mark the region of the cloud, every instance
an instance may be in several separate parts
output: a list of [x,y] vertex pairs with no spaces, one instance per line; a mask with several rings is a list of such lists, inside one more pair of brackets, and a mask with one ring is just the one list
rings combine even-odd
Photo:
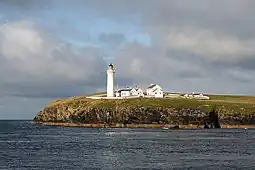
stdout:
[[226,94],[254,94],[253,89],[255,70],[244,70],[244,69],[228,63],[228,66],[214,66],[214,63],[203,58],[197,55],[189,55],[189,53],[177,51],[170,51],[166,52],[159,49],[154,49],[151,47],[147,47],[137,44],[131,44],[119,53],[114,63],[116,64],[116,73],[118,85],[123,87],[131,85],[138,85],[145,89],[150,83],[158,83],[163,87],[165,91],[180,92],[188,92],[186,93],[194,92]]
[[121,34],[114,33],[110,33],[106,34],[107,33],[103,33],[99,36],[99,40],[104,43],[112,44],[116,45],[114,44],[120,44],[125,42],[126,40],[125,35]]
[[167,34],[165,36],[156,37],[152,46],[146,47],[140,44],[134,44],[126,46],[118,54],[118,56],[115,61],[119,69],[119,74],[133,84],[139,84],[145,87],[149,84],[157,82],[163,86],[165,90],[172,91],[193,92],[191,91],[210,93],[237,93],[252,94],[252,84],[254,83],[255,73],[254,65],[253,64],[255,60],[254,56],[253,39],[245,40],[240,39],[233,35],[220,35],[211,30],[179,28],[177,30],[170,27]]
[[0,75],[1,81],[0,86],[5,87],[0,89],[0,91],[6,95],[24,95],[33,96],[50,97],[65,96],[77,94],[79,90],[83,89],[83,92],[90,89],[91,87],[96,88],[100,86],[102,81],[102,72],[103,74],[105,64],[100,53],[99,49],[92,47],[86,47],[79,49],[75,49],[72,45],[52,39],[52,37],[48,37],[39,29],[37,29],[33,22],[22,21],[17,23],[9,24],[3,31],[1,35],[0,44],[1,49],[0,53],[1,65],[1,71]]
[[[105,85],[105,68],[108,64],[103,60],[111,60],[115,63],[118,86],[140,85],[144,87],[151,83],[158,83],[168,91],[200,92],[219,93],[254,94],[255,72],[255,31],[255,13],[254,9],[255,1],[251,0],[240,1],[236,0],[196,0],[189,2],[182,0],[162,0],[158,1],[152,0],[110,0],[106,1],[100,0],[73,0],[35,1],[25,0],[21,2],[13,0],[5,1],[0,1],[0,16],[10,21],[0,34],[0,96],[4,96],[1,102],[8,101],[20,102],[28,107],[30,102],[36,106],[52,98],[78,95],[92,91],[103,90]],[[4,110],[12,111],[6,103]],[[0,30],[4,27],[1,23]]]
[[186,51],[190,53],[194,53],[201,56],[207,57],[210,59],[219,59],[226,60],[230,59],[230,60],[251,56],[255,54],[255,39],[242,40],[237,37],[233,35],[219,35],[211,30],[202,30],[198,28],[177,28],[171,29],[170,27],[170,33],[166,36],[165,41],[166,45],[170,48],[175,50]]
[[[172,81],[180,81],[186,79],[194,79],[195,81],[204,78],[209,75],[202,62],[198,62],[189,60],[185,60],[186,58],[186,53],[167,52],[159,48],[153,47],[149,47],[134,43],[126,46],[118,54],[115,61],[116,64],[117,76],[119,75],[123,80],[123,78],[128,79],[131,84],[139,84],[145,87],[149,84],[153,83],[157,83],[162,84],[165,88],[169,90],[174,89]],[[121,84],[125,86],[127,85]]]
[[21,0],[23,1],[15,0],[1,0],[0,4],[2,4],[6,6],[13,7],[23,8],[26,9],[37,8],[42,9],[42,7],[47,6],[45,5],[50,6],[54,4],[49,0],[40,1],[28,0]]

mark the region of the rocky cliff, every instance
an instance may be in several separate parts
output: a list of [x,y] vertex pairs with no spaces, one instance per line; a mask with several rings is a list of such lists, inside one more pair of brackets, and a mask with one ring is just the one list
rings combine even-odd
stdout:
[[188,125],[203,126],[205,123],[213,127],[220,127],[220,124],[239,125],[255,125],[255,114],[249,113],[238,112],[238,109],[234,110],[228,105],[219,105],[219,103],[211,103],[207,101],[201,101],[178,99],[144,99],[112,100],[94,100],[83,97],[74,97],[71,98],[54,101],[41,110],[33,120],[37,122],[80,123],[92,124],[90,123],[117,124],[115,123],[124,124],[159,124],[182,125]]

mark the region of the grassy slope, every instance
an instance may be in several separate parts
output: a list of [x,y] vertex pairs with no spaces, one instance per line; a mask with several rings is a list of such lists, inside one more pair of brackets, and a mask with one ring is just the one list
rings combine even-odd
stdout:
[[[80,96],[69,98],[63,99],[59,99],[54,101],[48,105],[49,107],[61,104],[66,105],[73,108],[82,107],[97,107],[110,108],[118,106],[125,106],[129,107],[136,106],[166,106],[178,108],[203,108],[206,110],[210,110],[214,105],[219,110],[221,114],[226,115],[243,114],[241,115],[251,114],[255,114],[255,97],[251,96],[241,96],[219,95],[209,95],[212,100],[206,100],[184,99],[170,98],[158,99],[150,98],[152,99],[145,98],[121,100],[94,100],[85,98],[89,95],[83,95],[85,96]],[[96,94],[102,94],[101,92]]]

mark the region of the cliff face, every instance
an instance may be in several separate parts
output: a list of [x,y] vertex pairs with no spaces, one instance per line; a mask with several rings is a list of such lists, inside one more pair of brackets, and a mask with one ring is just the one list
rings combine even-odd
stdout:
[[75,110],[71,109],[67,107],[63,107],[52,107],[46,108],[38,114],[35,118],[36,121],[45,122],[59,122],[82,123],[115,123],[130,124],[134,123],[147,124],[157,123],[158,124],[164,124],[185,125],[192,124],[203,125],[205,120],[206,121],[210,122],[209,114],[203,111],[194,109],[179,109],[164,107],[126,107],[104,108],[97,108],[93,107],[89,108],[83,108]]
[[239,113],[240,114],[230,115],[221,115],[221,113],[219,113],[219,120],[221,124],[230,125],[255,125],[255,113],[253,114],[251,114],[243,115]]
[[117,100],[96,100],[88,99],[85,97],[75,97],[71,98],[54,101],[40,111],[34,119],[34,121],[39,122],[85,123],[103,123],[112,124],[116,123],[127,124],[160,124],[183,125],[191,125],[201,126],[206,123],[215,127],[219,127],[219,121],[221,124],[234,125],[255,125],[255,115],[248,105],[246,107],[247,112],[243,112],[244,108],[237,108],[235,104],[227,104],[223,105],[218,103],[211,103],[207,101],[186,100],[182,99],[181,100],[173,99],[139,99]]

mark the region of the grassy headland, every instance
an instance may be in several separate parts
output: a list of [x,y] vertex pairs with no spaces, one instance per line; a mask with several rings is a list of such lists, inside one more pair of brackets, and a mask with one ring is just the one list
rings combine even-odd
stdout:
[[[221,119],[223,127],[229,127],[229,122],[234,122],[232,125],[236,127],[240,125],[248,125],[253,124],[255,116],[255,97],[251,96],[209,95],[210,100],[185,99],[183,98],[144,98],[122,99],[118,100],[108,99],[91,99],[85,98],[89,95],[85,95],[68,98],[55,100],[48,104],[35,118],[36,121],[41,122],[50,122],[67,123],[72,124],[75,117],[75,120],[79,116],[80,123],[89,124],[93,124],[97,123],[96,120],[100,119],[100,124],[106,120],[106,113],[110,112],[113,119],[113,123],[120,123],[130,115],[141,121],[140,123],[154,121],[166,123],[177,122],[177,124],[184,122],[185,115],[189,114],[191,118],[193,113],[199,115],[196,110],[201,110],[204,112],[209,112],[214,108]],[[189,123],[192,124],[197,121],[201,125],[201,121],[198,116],[190,119]],[[95,95],[103,94],[104,93],[98,93]],[[159,117],[154,119],[150,117]],[[149,115],[153,112],[153,116]]]
[[[237,114],[247,115],[251,114],[255,114],[255,96],[221,95],[208,95],[210,98],[210,100],[185,99],[181,98],[141,98],[125,99],[117,100],[105,99],[97,100],[85,98],[90,95],[84,95],[75,97],[59,99],[53,101],[47,106],[61,105],[59,104],[69,106],[72,108],[82,107],[90,105],[91,106],[101,108],[110,108],[115,107],[119,105],[130,107],[131,106],[167,106],[177,108],[184,108],[201,109],[210,110],[214,107],[222,114],[230,115]],[[96,94],[105,94],[101,92]],[[95,94],[91,94],[91,95],[95,95]]]

